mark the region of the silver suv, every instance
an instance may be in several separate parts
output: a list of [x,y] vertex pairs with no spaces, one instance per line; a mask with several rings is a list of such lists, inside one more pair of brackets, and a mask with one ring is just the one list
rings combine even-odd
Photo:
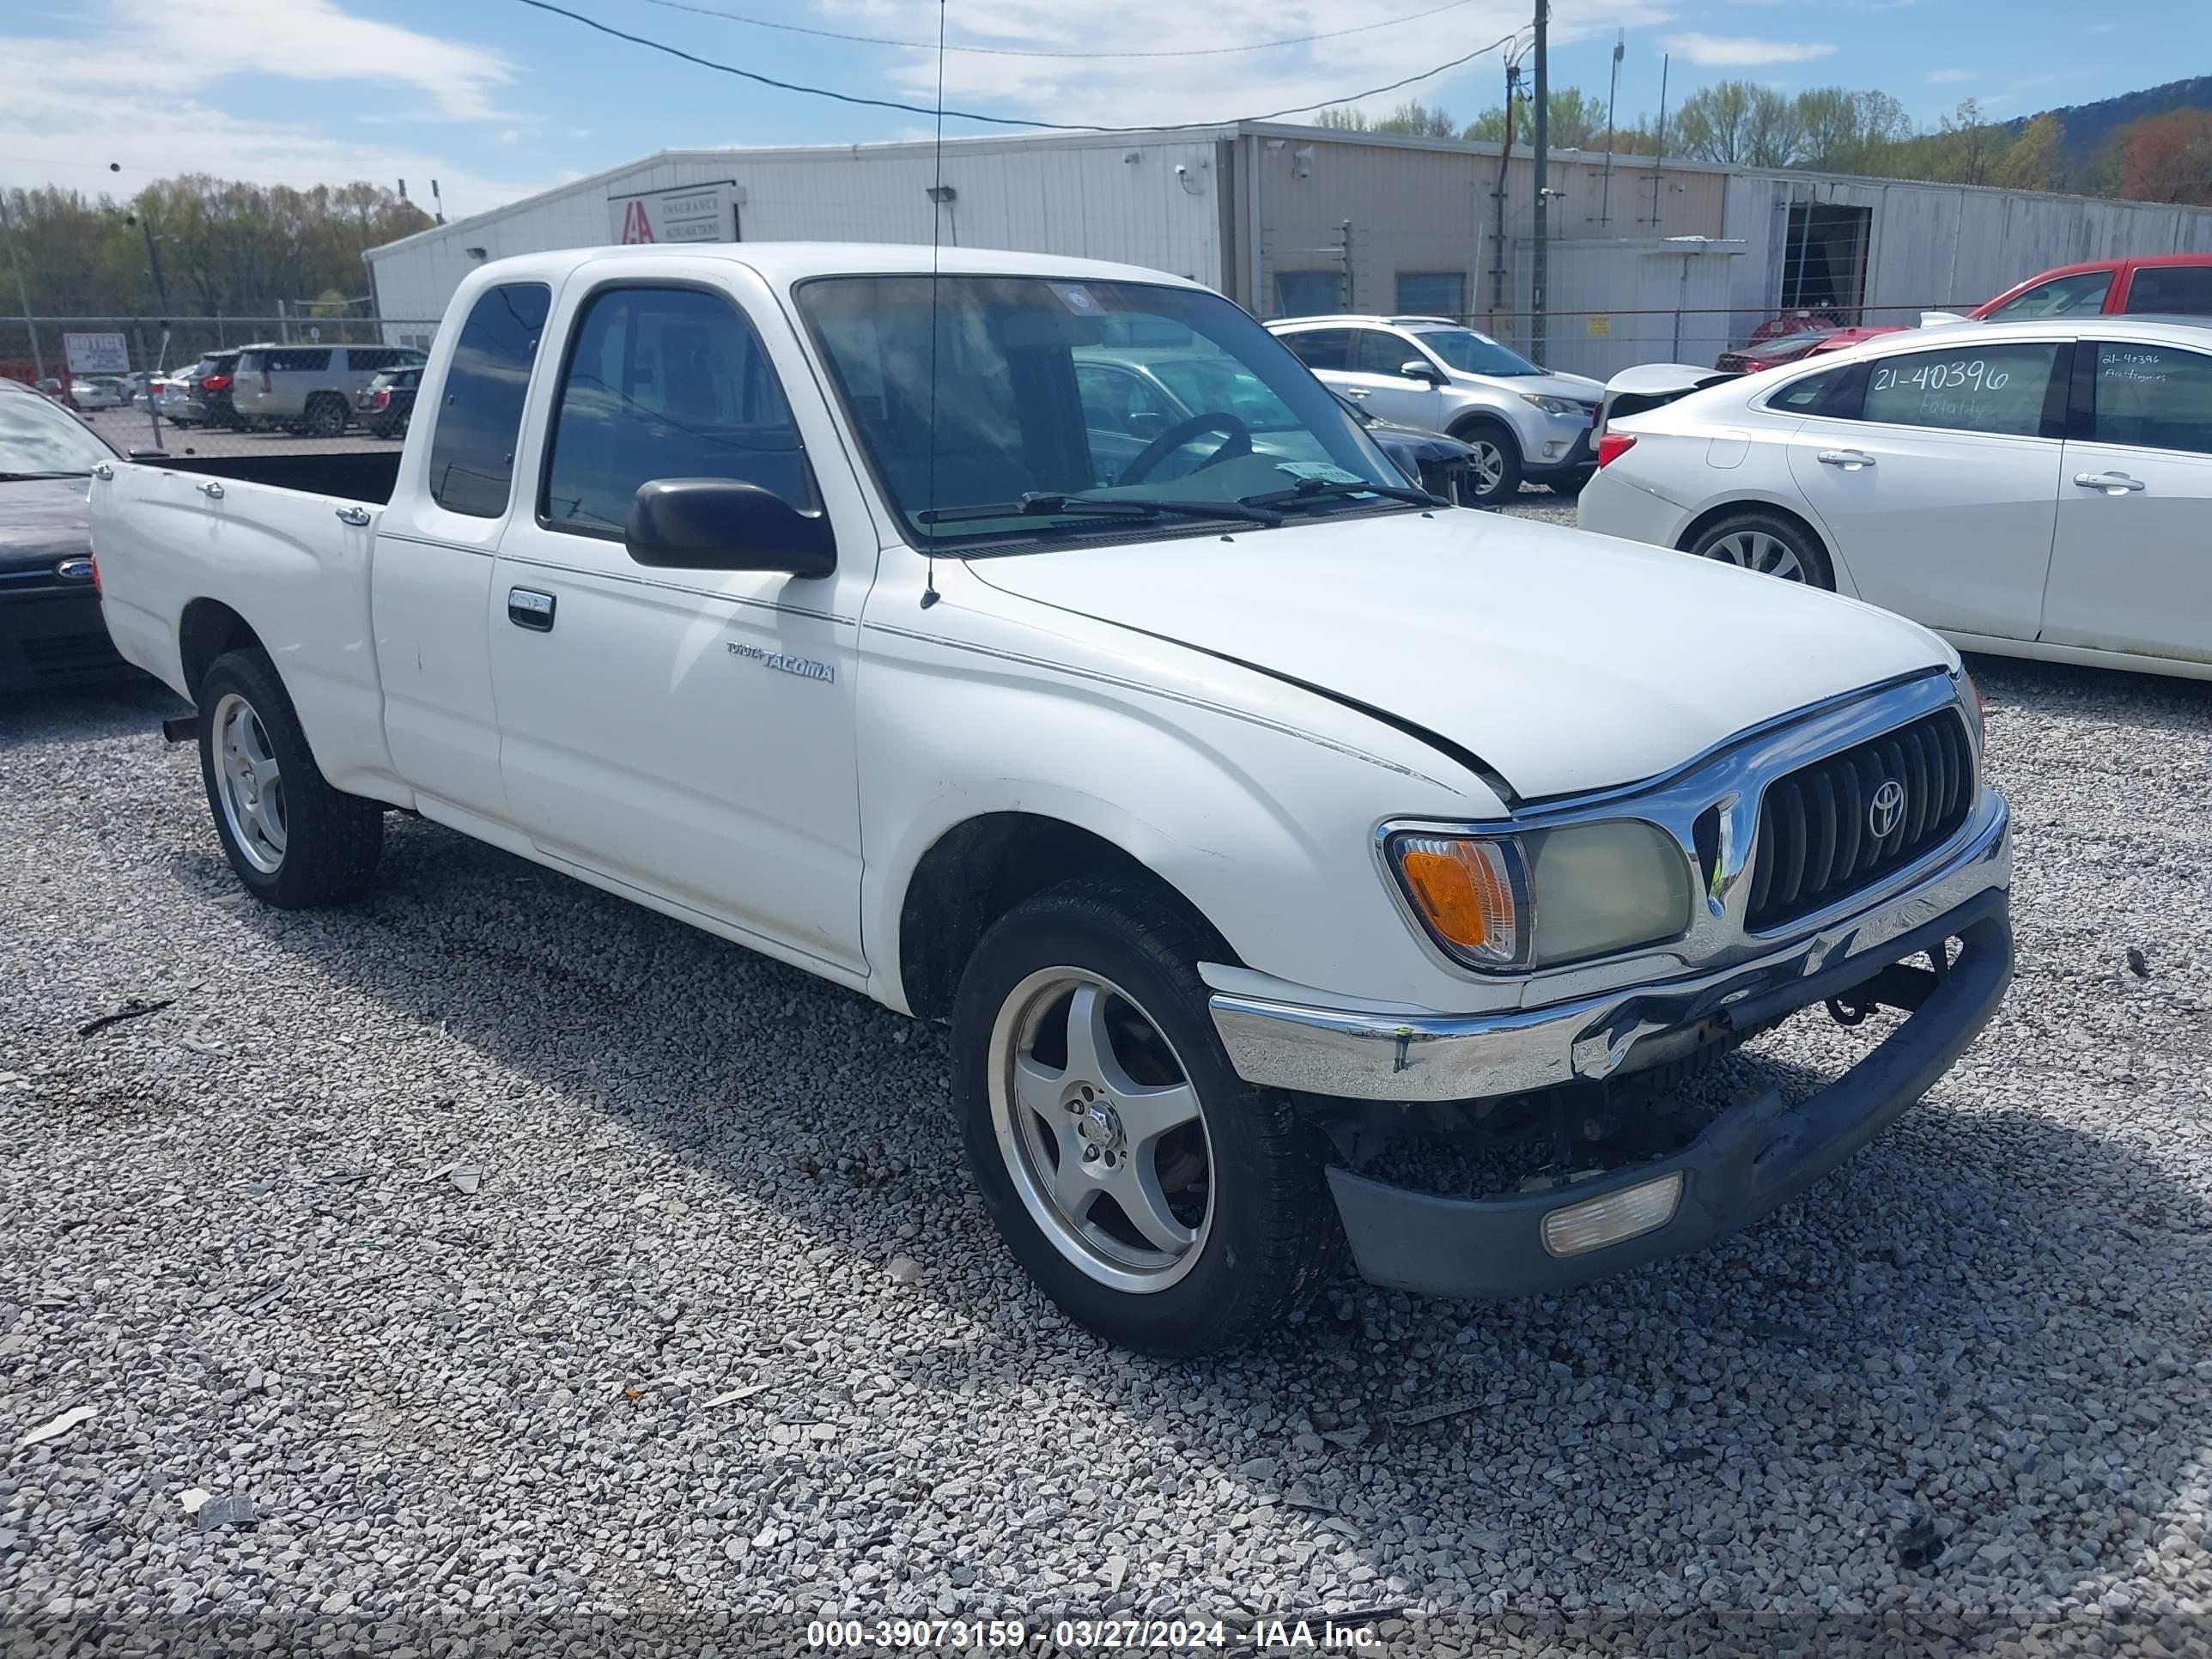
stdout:
[[1595,471],[1589,434],[1604,389],[1600,382],[1582,376],[1548,373],[1499,343],[1449,318],[1338,314],[1280,319],[1266,324],[1325,383],[1376,416],[1396,423],[1446,432],[1473,447],[1476,500],[1489,506],[1513,496],[1524,479],[1571,494]]
[[304,345],[264,343],[242,348],[235,368],[232,404],[240,422],[258,428],[281,428],[297,433],[333,438],[342,435],[352,417],[356,394],[381,371],[421,366],[427,359],[424,352],[409,348],[358,345]]

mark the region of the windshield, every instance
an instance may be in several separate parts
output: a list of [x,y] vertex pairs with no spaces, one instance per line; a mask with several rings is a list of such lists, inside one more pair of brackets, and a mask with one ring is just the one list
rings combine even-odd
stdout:
[[62,410],[37,396],[0,392],[0,475],[46,474],[87,475],[96,464],[113,459],[113,453],[104,442]]
[[1546,371],[1489,337],[1470,329],[1453,327],[1418,329],[1411,331],[1421,344],[1455,371],[1500,377],[1540,375]]
[[[1246,313],[1211,291],[1134,283],[968,276],[936,278],[934,440],[931,441],[932,277],[916,275],[817,278],[798,285],[795,297],[828,363],[874,475],[914,543],[1124,534],[1149,508],[1192,515],[1192,528],[1218,530],[1200,516],[1209,502],[1232,511],[1241,497],[1271,495],[1304,481],[1404,489],[1401,477],[1332,396],[1286,349]],[[1371,511],[1400,504],[1368,494],[1310,496],[1307,511]],[[1004,514],[972,511],[1004,503]]]

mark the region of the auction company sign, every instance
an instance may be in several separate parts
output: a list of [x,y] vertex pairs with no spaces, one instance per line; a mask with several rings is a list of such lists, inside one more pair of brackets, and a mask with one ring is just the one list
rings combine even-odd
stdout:
[[63,336],[68,367],[74,374],[121,374],[130,372],[128,345],[124,333],[118,331],[68,332]]
[[727,180],[610,198],[611,238],[620,245],[696,243],[739,240],[738,209],[744,198],[742,188]]

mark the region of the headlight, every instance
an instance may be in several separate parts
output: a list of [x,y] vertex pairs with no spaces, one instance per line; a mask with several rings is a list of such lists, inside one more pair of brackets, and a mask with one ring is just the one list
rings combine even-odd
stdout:
[[1676,937],[1690,926],[1692,884],[1688,862],[1676,842],[1650,823],[1625,819],[1494,837],[1407,831],[1390,837],[1388,857],[1415,915],[1448,954],[1468,966],[1492,972],[1541,967],[1606,955]]
[[1961,665],[1955,672],[1961,708],[1971,728],[1975,753],[1978,757],[1983,750],[1985,734],[1986,704],[1970,673]]
[[1558,416],[1586,416],[1591,412],[1588,405],[1571,398],[1540,394],[1521,393],[1522,399],[1548,414]]

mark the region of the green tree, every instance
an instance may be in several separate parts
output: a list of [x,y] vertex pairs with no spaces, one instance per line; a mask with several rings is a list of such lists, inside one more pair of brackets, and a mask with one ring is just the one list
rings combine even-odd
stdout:
[[1802,128],[1792,105],[1770,88],[1740,80],[1719,82],[1691,95],[1681,106],[1671,129],[1672,148],[1697,160],[1759,167],[1791,166],[1801,146]]
[[1453,137],[1459,130],[1448,112],[1440,106],[1431,109],[1417,100],[1409,100],[1398,106],[1389,116],[1374,123],[1372,131],[1421,137]]
[[2064,181],[2063,126],[2055,115],[2046,111],[2031,118],[1990,168],[1990,182],[2005,188],[2030,191],[2051,191],[2060,188]]

